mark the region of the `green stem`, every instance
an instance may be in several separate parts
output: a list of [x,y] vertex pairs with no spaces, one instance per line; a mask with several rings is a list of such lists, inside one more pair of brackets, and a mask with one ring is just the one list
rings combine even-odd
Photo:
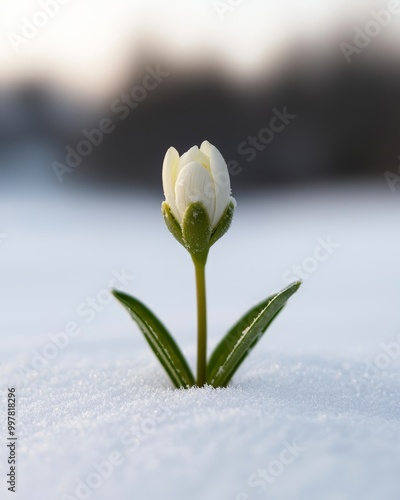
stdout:
[[197,368],[197,383],[198,387],[203,387],[206,382],[206,368],[207,346],[207,320],[206,297],[205,272],[205,262],[194,260],[196,281],[197,303],[197,315],[198,337]]

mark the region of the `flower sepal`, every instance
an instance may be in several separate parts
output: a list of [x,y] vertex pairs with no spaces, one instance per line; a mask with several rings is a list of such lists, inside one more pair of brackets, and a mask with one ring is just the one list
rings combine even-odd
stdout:
[[231,197],[231,201],[225,210],[220,220],[215,228],[212,232],[210,242],[210,247],[213,245],[227,232],[231,225],[236,204],[235,200]]
[[210,242],[212,231],[210,219],[207,211],[202,202],[196,202],[189,205],[185,212],[182,223],[182,233],[185,247],[191,255],[194,261],[204,263],[206,262],[210,246]]
[[174,216],[168,203],[164,201],[161,206],[161,208],[165,223],[168,229],[178,242],[186,248],[185,241],[184,243],[181,226]]
[[[220,234],[217,239],[223,235],[228,229],[234,211],[230,212],[228,207],[221,219],[224,229],[218,225],[214,231],[212,231],[210,219],[207,211],[202,202],[196,202],[189,205],[184,215],[182,223],[182,227],[174,216],[168,204],[164,201],[162,204],[162,211],[167,228],[175,238],[191,255],[196,262],[206,262],[209,249],[216,239],[212,242],[214,233]],[[227,222],[228,217],[227,212],[231,213],[229,217],[229,225]]]

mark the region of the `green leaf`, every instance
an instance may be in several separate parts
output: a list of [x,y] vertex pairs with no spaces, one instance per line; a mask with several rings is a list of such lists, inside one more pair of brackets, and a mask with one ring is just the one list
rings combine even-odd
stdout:
[[268,298],[250,310],[235,324],[218,345],[214,351],[209,361],[207,369],[207,383],[214,387],[226,387],[232,377],[243,361],[284,306],[289,298],[297,291],[302,282],[296,282],[291,285],[277,294]]
[[112,293],[127,310],[137,324],[144,335],[151,348],[159,360],[177,389],[195,385],[194,377],[181,351],[173,338],[161,322],[145,305],[135,298],[113,289]]

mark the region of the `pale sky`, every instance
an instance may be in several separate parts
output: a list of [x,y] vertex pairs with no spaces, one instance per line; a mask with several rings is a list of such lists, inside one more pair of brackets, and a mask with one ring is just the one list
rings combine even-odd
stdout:
[[[322,50],[336,42],[341,30],[346,26],[350,29],[361,20],[368,21],[370,9],[378,4],[385,8],[386,2],[357,0],[118,0],[0,0],[0,83],[13,82],[22,78],[47,75],[50,80],[88,92],[101,95],[112,91],[132,67],[145,39],[154,52],[166,55],[173,63],[194,66],[209,58],[216,60],[235,76],[242,78],[255,74],[260,66],[270,68],[272,75],[284,61],[289,51],[298,43]],[[45,4],[53,5],[50,15],[45,13]]]

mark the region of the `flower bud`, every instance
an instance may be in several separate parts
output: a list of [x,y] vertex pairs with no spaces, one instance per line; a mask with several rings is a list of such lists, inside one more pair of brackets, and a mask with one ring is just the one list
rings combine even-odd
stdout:
[[[230,179],[226,163],[219,151],[207,141],[203,141],[200,150],[196,145],[180,157],[175,148],[169,148],[165,156],[163,167],[162,176],[165,201],[162,206],[165,220],[168,228],[180,243],[184,245],[191,254],[208,252],[209,247],[227,231],[231,222],[236,201],[231,196]],[[196,244],[190,243],[196,241]]]

